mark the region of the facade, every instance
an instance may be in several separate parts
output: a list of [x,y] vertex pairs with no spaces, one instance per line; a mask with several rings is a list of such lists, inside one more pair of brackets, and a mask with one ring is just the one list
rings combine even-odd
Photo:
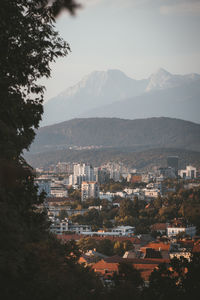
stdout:
[[129,236],[133,235],[135,231],[135,227],[129,226],[119,226],[117,227],[112,229],[112,232],[115,233],[116,233],[122,236]]
[[55,173],[63,173],[72,174],[73,170],[73,165],[72,163],[60,162],[56,165],[55,171],[57,172]]
[[169,156],[167,159],[167,164],[168,168],[173,168],[175,172],[175,175],[178,176],[178,156]]
[[181,226],[171,225],[167,227],[167,236],[170,237],[175,236],[180,233],[182,232],[192,237],[196,235],[196,227],[191,225],[183,226]]
[[59,220],[55,220],[55,221],[51,223],[50,227],[50,231],[55,234],[62,234],[68,231],[69,231],[68,228],[68,222],[67,220],[63,220],[61,223]]
[[128,174],[127,178],[127,182],[134,183],[138,183],[142,182],[142,175],[140,174]]
[[43,192],[45,192],[47,197],[49,197],[51,194],[51,181],[48,179],[38,178],[35,182],[36,186],[37,184],[38,190],[38,195],[39,195]]
[[163,179],[168,178],[172,178],[172,179],[177,177],[178,171],[177,169],[177,172],[174,168],[170,167],[164,168],[166,167],[161,167],[163,168],[159,168],[159,177],[163,176],[162,177]]
[[87,199],[92,198],[99,198],[99,187],[97,182],[93,181],[85,181],[87,182],[82,182],[81,189],[81,200],[84,201]]
[[56,197],[61,198],[66,197],[68,196],[68,192],[65,186],[61,184],[58,184],[54,182],[54,183],[51,184],[51,195],[52,197]]
[[156,189],[144,189],[144,193],[146,198],[157,198],[160,194],[160,190]]
[[52,233],[60,235],[70,231],[79,234],[90,232],[91,232],[91,226],[89,225],[84,225],[74,224],[70,223],[67,219],[61,221],[57,219],[55,220],[54,220],[50,226],[50,230]]
[[105,169],[97,167],[95,169],[94,167],[94,172],[95,182],[96,180],[99,184],[103,184],[107,182],[108,180],[109,182],[110,177],[110,173]]
[[184,179],[193,179],[197,177],[197,172],[196,168],[190,165],[188,166],[187,166],[185,170],[180,170],[179,173],[180,177]]
[[114,197],[114,193],[109,192],[103,193],[105,192],[99,192],[99,198],[101,199],[105,199],[109,201],[113,201],[112,200]]
[[74,164],[73,169],[73,175],[70,175],[69,178],[69,185],[81,185],[83,181],[96,181],[96,177],[94,174],[94,170],[92,166],[87,164]]

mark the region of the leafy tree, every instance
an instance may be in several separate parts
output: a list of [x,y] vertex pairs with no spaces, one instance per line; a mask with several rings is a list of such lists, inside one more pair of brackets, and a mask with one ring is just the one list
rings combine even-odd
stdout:
[[[75,0],[58,0],[54,1],[40,0],[2,0],[0,8],[0,97],[1,101],[0,112],[0,225],[1,229],[0,236],[1,243],[0,254],[0,271],[1,293],[2,299],[27,299],[31,300],[40,299],[90,299],[97,289],[95,276],[86,269],[84,269],[75,262],[74,256],[68,255],[74,251],[73,245],[63,246],[48,232],[48,224],[45,213],[38,209],[43,200],[43,196],[37,196],[37,189],[34,184],[34,175],[31,168],[22,157],[23,150],[28,149],[33,140],[41,118],[43,110],[42,104],[43,100],[44,87],[38,83],[38,78],[50,76],[50,63],[59,57],[66,55],[70,49],[68,45],[60,38],[54,27],[55,17],[63,7],[74,13],[76,6]],[[77,278],[82,282],[77,292]]]
[[68,217],[68,213],[67,210],[61,210],[59,214],[59,218],[61,221]]
[[97,250],[97,251],[105,255],[110,256],[114,255],[113,248],[113,242],[111,240],[107,239],[105,239],[98,241]]
[[115,287],[110,294],[111,294],[109,298],[110,299],[119,299],[117,300],[125,299],[129,300],[130,299],[135,299],[137,300],[142,299],[141,296],[141,288],[142,288],[144,284],[139,271],[134,268],[131,264],[125,263],[120,263],[118,269],[118,274],[116,273],[114,277]]
[[170,265],[162,264],[156,269],[152,273],[150,277],[150,282],[149,289],[144,293],[146,294],[145,299],[161,299],[166,300],[170,298],[173,299],[196,299],[196,297],[200,291],[200,282],[199,278],[200,266],[200,254],[198,253],[192,255],[190,261],[182,257],[179,259],[175,258],[171,260]]
[[133,216],[134,214],[134,208],[133,201],[132,201],[129,199],[125,199],[121,201],[120,206],[119,215],[122,219],[123,218],[127,216]]
[[97,248],[97,243],[95,239],[90,237],[86,238],[83,238],[78,241],[77,244],[80,249],[85,252],[88,250],[92,250]]
[[114,253],[117,255],[122,256],[124,254],[124,250],[122,242],[121,244],[120,241],[116,241],[114,244]]

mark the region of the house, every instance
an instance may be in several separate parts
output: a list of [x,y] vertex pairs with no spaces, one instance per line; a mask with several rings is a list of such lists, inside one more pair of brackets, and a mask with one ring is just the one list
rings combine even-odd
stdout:
[[192,237],[196,235],[196,227],[192,225],[187,224],[187,223],[180,219],[175,219],[171,224],[167,226],[167,235],[168,237],[172,237],[178,235],[180,233],[184,233],[189,236]]
[[96,249],[92,249],[94,250],[89,250],[80,256],[79,261],[78,259],[78,263],[83,264],[86,266],[92,265],[102,259],[108,258],[107,257],[107,256],[102,254],[102,253],[97,252]]
[[141,247],[143,254],[143,258],[154,259],[159,259],[163,258],[162,255],[161,251],[153,249],[154,248],[143,247],[142,249]]
[[115,256],[104,259],[103,259],[98,262],[92,266],[92,269],[98,274],[103,277],[107,277],[108,275],[111,277],[113,276],[115,272],[118,273],[118,268],[120,263],[125,263],[132,264],[134,268],[135,268],[140,271],[142,278],[146,281],[148,281],[150,275],[155,268],[161,263],[166,262],[164,263],[169,263],[169,260],[161,259],[137,259],[139,258],[130,259],[122,258],[118,256]]
[[167,224],[165,223],[155,223],[157,224],[153,224],[150,228],[151,228],[151,232],[156,232],[162,235],[165,234],[166,234],[166,232]]
[[[160,241],[155,241],[157,242],[151,242],[145,245],[144,249],[146,248],[155,249],[153,250],[158,251],[160,252],[163,259],[169,259],[169,253],[170,245],[169,243],[165,243]],[[141,250],[142,252],[142,247]],[[143,251],[144,253],[144,250]]]
[[170,246],[170,251],[169,256],[170,254],[170,259],[172,259],[176,257],[176,258],[181,259],[179,258],[183,257],[187,259],[190,260],[191,254],[191,249],[186,249],[188,248],[181,247],[181,245],[177,243],[172,243]]

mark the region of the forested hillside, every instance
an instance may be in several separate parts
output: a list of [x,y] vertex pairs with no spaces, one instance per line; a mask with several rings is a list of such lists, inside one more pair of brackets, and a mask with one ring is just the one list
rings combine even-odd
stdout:
[[167,157],[172,155],[173,156],[179,156],[179,167],[184,169],[187,164],[191,164],[197,167],[200,167],[200,152],[183,150],[179,149],[152,149],[135,152],[131,151],[131,149],[111,149],[85,150],[80,151],[74,150],[60,150],[49,152],[27,155],[28,162],[35,167],[47,167],[52,164],[55,164],[59,162],[81,162],[79,161],[91,163],[94,166],[98,166],[109,161],[123,162],[126,165],[142,170],[146,169],[147,170],[154,166],[166,166]]
[[113,118],[87,118],[85,119],[75,119],[57,124],[40,128],[37,133],[36,138],[31,148],[31,152],[43,152],[60,149],[65,149],[71,146],[92,146],[90,145],[106,147],[135,147],[137,150],[139,147],[156,148],[175,148],[200,151],[200,125],[198,124],[178,119],[164,118],[155,118],[143,119],[129,120]]

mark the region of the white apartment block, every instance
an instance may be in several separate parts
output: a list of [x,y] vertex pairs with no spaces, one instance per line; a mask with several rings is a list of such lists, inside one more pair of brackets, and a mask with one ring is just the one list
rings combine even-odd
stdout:
[[81,200],[84,201],[87,199],[92,198],[99,198],[99,186],[97,182],[93,181],[84,181],[86,182],[82,182],[81,189]]
[[197,174],[196,168],[190,165],[188,166],[187,166],[185,170],[181,170],[180,169],[179,174],[181,178],[190,179],[196,178]]
[[81,185],[83,181],[95,181],[96,179],[95,175],[94,174],[94,170],[92,166],[87,164],[74,164],[73,171],[73,175],[70,176],[69,180],[69,184],[74,185]]
[[61,221],[57,220],[54,220],[50,226],[50,231],[55,234],[65,234],[65,233],[70,231],[79,234],[86,233],[87,235],[87,232],[91,232],[91,225],[85,225],[73,224],[71,223],[66,219]]
[[117,227],[112,229],[112,233],[116,233],[122,236],[129,236],[133,235],[135,231],[135,227],[129,226],[119,226]]
[[191,225],[192,226],[179,226],[181,227],[173,226],[168,226],[167,229],[167,236],[170,237],[175,236],[180,233],[182,232],[192,237],[196,235],[196,227]]

